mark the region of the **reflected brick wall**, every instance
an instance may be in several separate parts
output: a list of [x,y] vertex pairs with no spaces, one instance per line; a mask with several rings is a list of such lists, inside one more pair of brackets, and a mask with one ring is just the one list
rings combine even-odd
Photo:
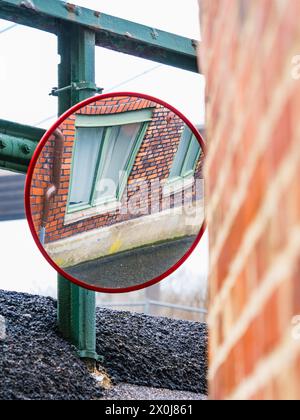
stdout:
[[300,398],[300,330],[299,326],[300,304],[300,126],[299,121],[300,99],[300,73],[292,65],[293,56],[300,54],[300,2],[296,0],[277,1],[273,0],[200,0],[203,44],[198,55],[207,80],[207,131],[208,153],[206,165],[207,210],[210,236],[211,258],[210,291],[210,393],[212,398],[271,399]]
[[[143,199],[138,205],[139,211],[133,215],[129,213],[123,215],[121,211],[106,213],[75,222],[66,224],[65,219],[70,181],[72,157],[72,153],[75,137],[75,114],[66,120],[60,127],[65,137],[61,184],[58,192],[52,201],[51,208],[46,229],[46,243],[54,242],[61,239],[70,237],[77,234],[104,227],[149,214],[152,204],[150,194],[141,190],[138,184],[142,181],[149,183],[157,181],[167,180],[179,143],[184,126],[184,122],[175,114],[161,105],[141,98],[131,97],[122,98],[118,97],[99,101],[80,110],[77,114],[92,115],[101,115],[114,114],[151,108],[153,109],[153,117],[149,125],[129,178],[127,188],[128,194],[122,198],[122,209],[126,206],[134,194],[141,193]],[[39,158],[34,173],[31,194],[31,202],[33,218],[36,229],[38,233],[41,225],[41,217],[43,206],[43,198],[50,182],[53,157],[53,141],[49,141]],[[158,188],[153,192],[159,196],[159,207],[156,212],[163,210],[165,205],[168,206],[170,198],[163,199],[162,188]],[[171,207],[181,206],[183,202],[183,195],[179,193],[171,196]],[[199,160],[195,178],[202,178],[203,155]],[[195,192],[190,190],[191,201]],[[185,201],[190,201],[187,193]]]

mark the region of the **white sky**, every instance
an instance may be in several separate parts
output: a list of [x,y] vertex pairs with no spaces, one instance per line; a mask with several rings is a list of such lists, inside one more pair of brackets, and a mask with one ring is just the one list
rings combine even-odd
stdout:
[[[43,32],[20,26],[0,34],[0,118],[33,125],[57,113],[57,99],[48,95],[52,88],[57,86],[57,67],[58,61],[56,37]],[[2,275],[1,286],[8,289],[32,292],[39,289],[44,294],[53,294],[52,283],[56,276],[54,272],[43,259],[36,248],[24,222],[0,223],[1,244],[6,246],[2,254]],[[153,0],[149,1],[133,0],[72,0],[75,4],[134,21],[191,38],[200,39],[197,0]],[[151,94],[168,102],[183,112],[196,124],[204,124],[204,96],[205,82],[203,76],[165,66],[161,66],[153,71],[121,87],[116,90],[128,90]],[[98,48],[96,48],[96,81],[98,86],[108,89],[152,68],[157,67],[157,63]],[[197,250],[187,263],[185,273],[190,273],[191,278],[197,273],[204,283],[207,276],[208,264],[208,239],[206,235]],[[0,20],[0,31],[12,24],[9,22]],[[55,119],[46,122],[41,126],[48,128]],[[18,254],[18,264],[15,264],[15,255]],[[43,278],[43,285],[38,286]],[[26,272],[26,278],[21,274]]]

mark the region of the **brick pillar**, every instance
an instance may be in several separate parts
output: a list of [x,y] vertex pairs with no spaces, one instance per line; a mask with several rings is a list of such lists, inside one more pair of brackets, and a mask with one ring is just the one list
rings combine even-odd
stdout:
[[207,80],[207,125],[208,153],[205,172],[207,187],[207,212],[210,236],[211,258],[210,291],[210,396],[215,399],[300,399],[300,122],[299,118],[300,106],[300,0],[200,0],[203,43],[199,55]]

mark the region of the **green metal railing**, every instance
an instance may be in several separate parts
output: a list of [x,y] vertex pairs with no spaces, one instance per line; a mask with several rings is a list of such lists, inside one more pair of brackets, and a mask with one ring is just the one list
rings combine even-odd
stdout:
[[[99,46],[132,55],[166,64],[187,70],[197,72],[196,41],[142,25],[80,7],[58,0],[0,0],[0,18],[56,34],[58,39],[58,50],[61,60],[58,70],[58,89],[55,93],[58,97],[58,116],[74,105],[98,92],[95,82],[95,47]],[[58,276],[58,322],[59,328],[64,337],[72,342],[78,349],[80,357],[95,360],[99,360],[96,350],[96,310],[95,293],[76,286],[61,276]],[[45,130],[0,120],[0,167],[8,170],[26,173],[33,153]]]

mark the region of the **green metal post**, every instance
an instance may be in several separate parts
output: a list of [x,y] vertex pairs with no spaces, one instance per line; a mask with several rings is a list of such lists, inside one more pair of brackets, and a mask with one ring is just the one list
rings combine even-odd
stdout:
[[[61,62],[59,66],[59,89],[63,88],[77,82],[88,82],[89,88],[80,90],[75,89],[60,92],[59,97],[59,116],[73,105],[93,95],[90,86],[95,84],[95,35],[92,31],[70,24],[64,24],[59,28],[58,41],[59,53],[61,57]],[[58,321],[60,332],[78,348],[80,357],[89,359],[100,360],[96,352],[96,298],[95,293],[84,289],[73,284],[61,276],[58,276]]]

